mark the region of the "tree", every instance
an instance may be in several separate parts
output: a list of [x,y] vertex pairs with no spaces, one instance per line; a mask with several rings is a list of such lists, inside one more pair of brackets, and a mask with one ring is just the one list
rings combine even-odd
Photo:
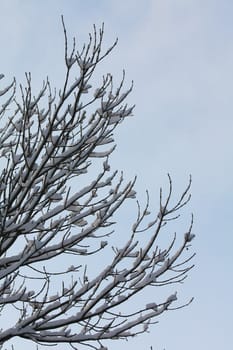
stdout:
[[[179,246],[175,249],[176,235],[165,250],[157,245],[158,236],[168,222],[178,219],[180,210],[189,201],[191,180],[178,201],[171,206],[172,182],[169,175],[169,193],[164,197],[161,189],[158,213],[147,223],[147,217],[153,216],[149,212],[149,193],[144,207],[137,202],[137,217],[125,243],[117,247],[109,247],[113,235],[114,213],[127,201],[136,198],[135,179],[125,184],[122,173],[110,171],[109,158],[115,147],[108,145],[114,142],[112,133],[124,119],[132,115],[133,108],[124,103],[133,86],[123,92],[124,75],[118,87],[114,90],[112,74],[104,76],[101,85],[93,91],[91,81],[98,64],[115,48],[116,42],[102,54],[103,27],[98,31],[94,28],[87,44],[78,52],[75,40],[69,54],[66,29],[63,22],[65,41],[65,57],[66,73],[63,86],[58,93],[52,89],[48,78],[43,84],[41,91],[33,96],[30,74],[26,74],[26,87],[20,86],[20,98],[15,80],[0,92],[3,102],[0,112],[2,122],[5,126],[1,129],[0,144],[2,170],[1,174],[0,197],[1,230],[0,241],[0,296],[2,328],[0,339],[2,345],[9,339],[20,337],[42,345],[63,343],[70,344],[75,350],[77,345],[87,345],[92,348],[105,348],[102,341],[109,339],[125,339],[146,331],[155,318],[171,308],[177,297],[173,293],[157,304],[153,301],[133,307],[132,311],[126,311],[128,303],[137,295],[150,286],[162,286],[183,281],[192,266],[187,266],[192,256],[187,257],[185,252],[194,236],[191,231],[192,221]],[[100,271],[97,263],[103,255],[108,262]],[[6,321],[9,311],[13,315],[9,327]],[[88,185],[81,185],[84,178],[88,179]],[[97,165],[101,170],[96,174]]]

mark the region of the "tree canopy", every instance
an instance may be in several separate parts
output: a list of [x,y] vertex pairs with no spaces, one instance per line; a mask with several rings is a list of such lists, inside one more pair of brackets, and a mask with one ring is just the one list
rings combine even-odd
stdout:
[[[193,265],[189,263],[193,255],[187,251],[194,236],[192,232],[192,220],[186,232],[178,240],[175,234],[166,248],[161,248],[157,242],[160,234],[175,220],[179,218],[180,212],[190,199],[191,179],[178,200],[173,204],[173,188],[171,178],[168,174],[168,190],[165,196],[161,188],[157,214],[150,213],[149,192],[144,207],[136,198],[135,179],[125,183],[122,172],[110,170],[109,158],[115,148],[114,131],[124,120],[132,115],[134,106],[128,106],[126,100],[133,87],[124,88],[125,73],[119,85],[115,89],[112,74],[106,74],[98,87],[93,75],[99,64],[115,47],[116,41],[106,52],[102,52],[104,26],[97,30],[95,26],[88,42],[78,51],[75,38],[69,51],[66,29],[63,22],[65,41],[65,60],[66,72],[63,85],[59,90],[54,90],[49,79],[45,80],[39,93],[32,92],[31,73],[26,74],[26,86],[17,86],[16,79],[0,92],[1,104],[0,114],[2,126],[0,136],[1,177],[0,186],[0,290],[1,324],[0,345],[17,336],[42,345],[65,343],[76,349],[83,345],[96,349],[106,349],[105,340],[116,339],[127,339],[137,334],[146,332],[161,313],[184,306],[175,304],[178,296],[174,292],[166,296],[163,301],[153,300],[137,302],[132,310],[127,305],[136,296],[149,287],[156,287],[182,282]],[[124,203],[133,199],[137,204],[136,220],[127,234],[114,231],[114,214]],[[109,243],[114,236],[119,237],[113,247]],[[98,269],[100,261],[107,259],[107,264]],[[84,186],[82,180],[88,178],[88,184]],[[94,273],[88,275],[92,265]],[[5,80],[2,73],[0,84]]]

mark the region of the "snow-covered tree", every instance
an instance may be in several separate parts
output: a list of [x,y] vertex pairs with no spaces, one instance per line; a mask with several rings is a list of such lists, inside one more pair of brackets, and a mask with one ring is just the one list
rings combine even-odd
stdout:
[[[146,332],[157,317],[168,310],[182,307],[175,303],[177,296],[173,291],[162,300],[156,301],[154,296],[149,300],[137,297],[150,286],[154,288],[183,281],[191,267],[189,262],[193,255],[187,257],[187,250],[194,236],[191,232],[192,222],[185,234],[177,240],[175,235],[165,249],[158,244],[159,234],[172,222],[178,218],[180,209],[189,201],[190,183],[175,204],[172,199],[172,181],[168,175],[169,187],[166,197],[161,190],[157,214],[149,213],[149,194],[143,207],[137,202],[136,218],[129,232],[120,232],[114,221],[114,214],[124,203],[136,198],[135,179],[125,184],[122,173],[110,170],[109,158],[115,147],[113,137],[114,131],[123,120],[132,115],[133,108],[125,102],[133,86],[124,91],[124,76],[118,87],[114,88],[112,74],[104,76],[100,85],[96,86],[93,75],[98,65],[115,47],[115,42],[106,52],[102,53],[103,27],[97,31],[95,27],[86,45],[77,51],[75,39],[70,52],[68,47],[66,29],[63,25],[65,37],[65,57],[66,73],[63,86],[59,91],[53,90],[49,81],[45,81],[40,92],[36,94],[32,93],[31,75],[26,73],[26,86],[17,88],[16,80],[0,91],[1,101],[1,119],[0,148],[1,165],[0,198],[0,312],[1,325],[0,346],[17,336],[42,345],[66,343],[75,349],[83,344],[95,349],[106,349],[105,339],[127,339],[137,334]],[[0,83],[5,81],[2,73]]]

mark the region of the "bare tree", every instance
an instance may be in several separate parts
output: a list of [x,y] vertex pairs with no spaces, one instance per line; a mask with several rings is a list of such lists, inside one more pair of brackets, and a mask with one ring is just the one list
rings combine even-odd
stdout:
[[[77,345],[86,345],[95,349],[106,349],[101,341],[109,339],[126,339],[146,331],[159,315],[170,309],[175,309],[181,306],[171,306],[177,298],[176,293],[170,294],[162,302],[148,301],[130,305],[130,301],[148,287],[162,286],[183,281],[191,267],[188,263],[192,257],[185,254],[194,236],[191,232],[192,222],[178,247],[175,235],[165,250],[157,244],[159,234],[167,223],[178,218],[180,209],[189,201],[190,180],[188,186],[175,204],[171,205],[172,183],[170,176],[168,194],[164,197],[161,189],[159,209],[155,216],[149,213],[149,194],[144,207],[137,202],[137,216],[125,244],[119,243],[120,247],[109,247],[114,231],[110,228],[114,225],[113,216],[126,200],[136,197],[135,179],[125,184],[122,173],[110,172],[109,157],[115,146],[109,146],[113,141],[113,132],[125,118],[132,115],[133,108],[124,103],[132,88],[123,91],[124,76],[118,87],[114,89],[112,74],[107,74],[98,88],[92,89],[91,82],[97,66],[115,47],[116,41],[106,52],[102,53],[103,27],[98,31],[94,28],[87,44],[78,51],[74,40],[70,53],[68,49],[66,29],[63,23],[65,38],[65,55],[66,73],[63,86],[57,93],[52,89],[49,80],[45,81],[40,92],[34,97],[31,86],[31,75],[26,73],[26,87],[21,86],[18,93],[15,80],[0,93],[3,102],[0,112],[3,127],[0,138],[1,165],[0,200],[1,227],[0,240],[0,285],[1,325],[0,342],[2,346],[7,341],[15,337],[20,337],[43,345],[63,343],[70,344],[75,350]],[[98,263],[104,257],[106,264],[100,271]],[[88,185],[82,185],[84,178],[88,178]]]

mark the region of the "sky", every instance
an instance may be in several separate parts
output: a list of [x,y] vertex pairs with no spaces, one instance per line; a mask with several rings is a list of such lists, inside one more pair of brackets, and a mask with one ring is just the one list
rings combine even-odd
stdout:
[[[117,36],[119,40],[117,47],[101,66],[100,73],[111,72],[117,82],[122,77],[122,70],[126,69],[126,84],[134,83],[134,88],[128,100],[132,104],[136,104],[133,118],[123,123],[116,135],[117,149],[111,159],[111,164],[115,168],[124,170],[125,178],[130,180],[134,175],[138,176],[136,187],[138,198],[145,199],[145,189],[150,190],[152,206],[158,205],[160,186],[167,187],[167,173],[171,173],[175,194],[179,193],[186,187],[190,173],[193,179],[192,190],[192,199],[184,213],[188,226],[191,211],[194,213],[194,232],[196,236],[192,249],[196,252],[195,265],[184,285],[179,290],[180,302],[185,301],[194,296],[194,302],[187,308],[168,313],[161,318],[159,324],[154,325],[149,332],[121,345],[122,349],[149,349],[152,345],[154,350],[186,350],[231,348],[233,341],[232,331],[233,317],[233,280],[232,276],[233,216],[232,212],[233,192],[233,41],[233,2],[225,0],[126,0],[122,1],[104,0],[45,0],[0,0],[0,36],[1,58],[0,73],[4,74],[7,81],[15,76],[18,82],[25,82],[24,73],[31,71],[35,89],[39,89],[44,78],[48,75],[53,86],[58,86],[62,82],[64,49],[61,17],[63,13],[70,39],[75,35],[83,44],[94,23],[98,26],[105,22],[105,46],[110,46]],[[118,349],[116,341],[109,345],[109,349]],[[122,226],[127,218],[121,217]]]

